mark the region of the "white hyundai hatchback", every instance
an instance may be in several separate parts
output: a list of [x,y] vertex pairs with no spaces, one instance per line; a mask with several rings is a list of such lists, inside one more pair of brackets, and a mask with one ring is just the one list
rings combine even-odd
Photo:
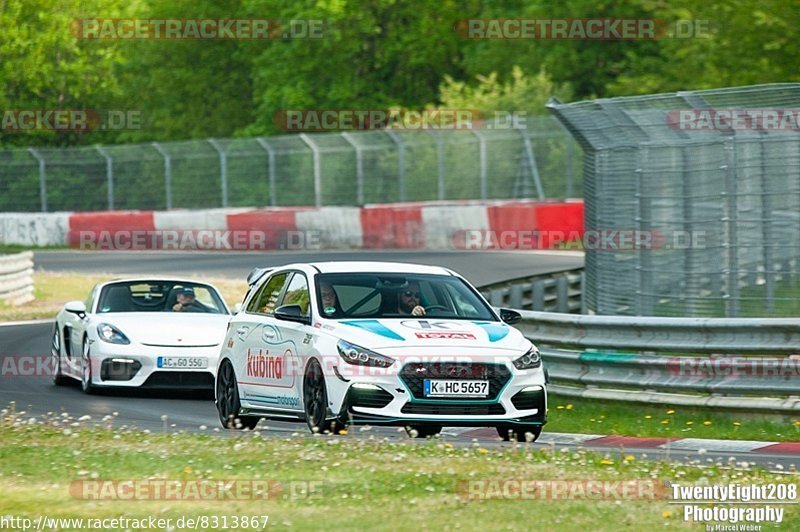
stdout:
[[260,418],[306,421],[311,430],[338,432],[350,423],[405,426],[411,435],[422,437],[438,434],[444,426],[495,426],[501,438],[536,439],[546,421],[547,407],[545,376],[537,348],[510,324],[520,321],[520,313],[510,310],[495,311],[472,285],[459,275],[442,267],[376,262],[329,262],[309,264],[295,264],[270,270],[255,270],[249,278],[250,288],[238,313],[233,316],[219,358],[216,382],[216,403],[222,425],[229,428],[255,427]]

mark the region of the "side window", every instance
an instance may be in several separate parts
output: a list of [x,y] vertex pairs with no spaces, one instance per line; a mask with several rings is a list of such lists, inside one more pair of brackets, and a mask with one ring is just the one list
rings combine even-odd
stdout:
[[92,306],[97,293],[98,287],[98,285],[95,285],[84,302],[85,306],[86,306],[87,312],[92,312]]
[[304,315],[309,316],[309,311],[310,297],[308,283],[306,277],[301,273],[295,273],[292,278],[290,283],[285,293],[281,306],[288,305],[299,305]]
[[276,305],[279,296],[289,273],[282,273],[273,276],[266,281],[260,290],[253,298],[248,306],[246,311],[250,313],[272,314]]

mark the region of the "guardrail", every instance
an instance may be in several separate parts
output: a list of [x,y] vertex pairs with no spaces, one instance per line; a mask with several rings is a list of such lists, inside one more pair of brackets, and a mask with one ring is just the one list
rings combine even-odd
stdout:
[[648,318],[592,316],[523,311],[523,320],[516,326],[540,348],[551,382],[549,390],[556,395],[647,403],[712,407],[729,409],[786,413],[800,413],[800,319]]
[[479,287],[481,292],[489,301],[492,306],[537,311],[564,313],[583,313],[583,303],[582,292],[584,280],[583,268],[577,268],[561,272],[544,274],[513,279]]
[[0,299],[7,304],[14,305],[19,305],[34,300],[33,267],[33,252],[27,251],[21,253],[10,255],[0,256]]

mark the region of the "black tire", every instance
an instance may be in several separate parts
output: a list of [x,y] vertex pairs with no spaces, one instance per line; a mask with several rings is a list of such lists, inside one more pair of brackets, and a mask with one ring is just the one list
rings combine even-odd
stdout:
[[240,415],[241,405],[238,389],[238,385],[233,367],[230,361],[226,360],[221,364],[216,381],[216,405],[220,421],[223,427],[227,429],[248,429],[253,430],[257,425],[261,417]]
[[407,433],[410,437],[414,437],[423,439],[434,436],[438,435],[441,431],[443,427],[439,425],[410,425],[405,427]]
[[505,441],[509,441],[513,440],[522,443],[527,442],[526,434],[530,433],[533,437],[531,441],[536,441],[540,436],[542,429],[542,425],[518,425],[505,425],[497,426],[496,429],[499,436]]
[[92,382],[92,369],[90,348],[88,338],[84,337],[82,344],[81,359],[81,385],[83,392],[90,395],[97,392],[97,387]]
[[51,351],[53,358],[53,383],[57,386],[65,386],[71,379],[62,373],[61,356],[61,335],[56,323],[52,340]]
[[312,359],[306,369],[303,385],[303,400],[305,416],[309,429],[314,432],[338,434],[346,429],[346,424],[338,419],[329,419],[328,412],[328,400],[324,376],[320,364],[316,359]]

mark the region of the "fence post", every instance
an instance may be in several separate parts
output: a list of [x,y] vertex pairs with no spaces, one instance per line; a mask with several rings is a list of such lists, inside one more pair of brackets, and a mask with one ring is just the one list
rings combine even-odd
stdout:
[[[636,253],[637,259],[636,267],[638,281],[637,285],[635,314],[639,316],[649,316],[653,314],[654,310],[653,302],[658,300],[654,292],[652,281],[653,272],[652,259],[652,250],[646,249],[641,249]],[[652,229],[651,199],[647,191],[646,170],[649,166],[649,148],[644,145],[640,145],[637,155],[636,182],[636,208],[635,221],[637,229],[641,234]]]
[[523,139],[524,147],[524,156],[527,157],[533,176],[534,182],[537,192],[538,199],[543,200],[545,199],[542,185],[530,139],[527,129],[518,129]]
[[445,170],[444,159],[444,141],[440,132],[427,131],[427,133],[435,139],[437,146],[437,175],[438,173],[437,182],[437,198],[441,200],[445,199],[445,183],[444,174]]
[[472,130],[473,133],[477,138],[479,142],[479,161],[480,183],[480,189],[481,199],[486,200],[488,195],[487,177],[486,140],[481,131],[477,130]]
[[171,161],[171,157],[161,146],[158,142],[153,142],[152,146],[161,154],[164,159],[164,173],[165,183],[166,205],[166,209],[172,209],[172,182]]
[[29,153],[39,162],[39,184],[40,192],[41,212],[48,212],[46,180],[46,163],[44,158],[35,148],[28,148]]
[[728,248],[728,285],[726,311],[726,317],[739,317],[739,295],[738,262],[736,242],[737,242],[738,205],[736,175],[736,157],[734,140],[731,136],[724,140],[725,162],[721,169],[726,171],[726,188],[722,194],[726,201],[726,213],[723,221],[727,222],[728,230],[728,236],[726,244]]
[[212,138],[207,140],[214,148],[218,152],[220,159],[220,170],[221,192],[221,199],[222,207],[228,207],[228,194],[227,171],[227,154],[222,148],[218,141]]
[[277,203],[276,177],[275,172],[276,168],[275,155],[275,150],[262,136],[255,139],[261,147],[265,149],[268,155],[268,176],[270,187],[270,205],[274,207]]
[[357,200],[358,205],[363,206],[364,202],[364,183],[363,160],[363,148],[358,144],[350,133],[346,132],[342,132],[340,135],[354,148],[356,159],[356,178]]
[[769,187],[769,178],[767,174],[766,151],[765,147],[766,135],[766,131],[759,134],[761,182],[762,190],[761,198],[762,200],[762,208],[761,223],[763,244],[762,244],[764,264],[767,305],[767,315],[772,316],[774,312],[774,282],[775,262],[771,245],[775,240],[773,234],[771,221],[774,220],[775,215],[772,209],[772,204]]
[[317,207],[322,207],[321,188],[321,170],[320,151],[318,145],[312,140],[310,136],[305,133],[301,133],[299,136],[302,141],[312,150],[313,160],[314,185],[315,205]]
[[405,180],[405,145],[400,136],[395,131],[386,131],[387,134],[397,146],[398,150],[398,182],[400,201],[402,202],[406,201]]
[[99,145],[96,145],[95,148],[101,155],[105,159],[106,165],[108,208],[109,212],[114,210],[114,190],[113,167],[113,159],[107,151]]

